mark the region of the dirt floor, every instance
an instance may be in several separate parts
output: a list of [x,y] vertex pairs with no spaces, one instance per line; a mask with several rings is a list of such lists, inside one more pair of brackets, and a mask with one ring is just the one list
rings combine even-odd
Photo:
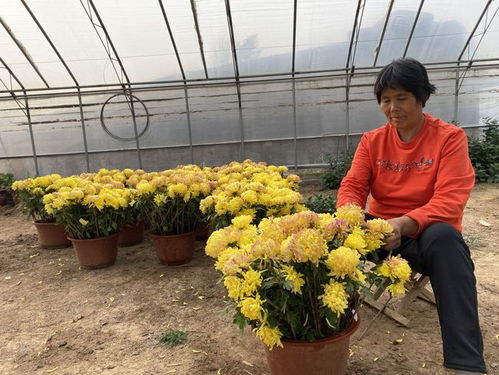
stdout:
[[[199,242],[193,261],[184,266],[170,267],[159,264],[150,241],[134,247],[120,248],[116,265],[106,269],[89,271],[80,269],[71,248],[55,250],[42,250],[38,246],[34,227],[15,210],[2,208],[0,212],[0,374],[187,374],[191,375],[218,374],[268,374],[263,346],[248,329],[242,336],[224,310],[224,290],[209,258],[203,253],[203,242]],[[441,341],[436,309],[426,302],[417,300],[408,315],[412,323],[410,328],[403,327],[381,314],[370,324],[377,312],[366,306],[360,307],[361,326],[352,339],[348,374],[450,374],[442,365]],[[474,188],[464,219],[464,236],[470,245],[476,268],[481,323],[489,374],[499,374],[499,212],[499,186],[483,184]],[[187,343],[168,349],[162,346],[158,341],[163,332],[171,329],[186,331],[188,335]],[[393,344],[399,338],[404,339],[401,343]],[[369,330],[360,338],[369,324]]]

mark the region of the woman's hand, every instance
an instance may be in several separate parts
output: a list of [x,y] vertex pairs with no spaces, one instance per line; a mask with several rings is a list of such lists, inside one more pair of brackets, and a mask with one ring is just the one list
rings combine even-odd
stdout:
[[401,237],[413,234],[418,230],[418,223],[409,217],[405,216],[394,218],[386,220],[391,224],[393,228],[393,232],[389,235],[384,238],[385,244],[383,247],[385,250],[390,251],[400,247],[401,243]]

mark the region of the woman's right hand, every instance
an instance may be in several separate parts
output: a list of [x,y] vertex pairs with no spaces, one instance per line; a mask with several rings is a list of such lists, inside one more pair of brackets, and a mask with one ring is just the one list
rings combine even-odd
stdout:
[[385,244],[383,248],[388,251],[391,251],[401,246],[401,237],[413,234],[418,230],[418,225],[416,221],[407,216],[403,216],[395,218],[386,220],[391,224],[393,228],[393,232],[384,238]]

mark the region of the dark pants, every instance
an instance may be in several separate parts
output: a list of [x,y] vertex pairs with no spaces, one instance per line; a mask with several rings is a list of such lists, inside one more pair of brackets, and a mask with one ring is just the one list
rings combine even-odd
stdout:
[[436,300],[443,342],[444,366],[450,368],[478,372],[486,372],[483,356],[483,347],[477,308],[477,301],[476,280],[474,274],[474,265],[470,257],[470,252],[460,233],[451,225],[444,223],[433,223],[417,238],[403,238],[401,247],[393,252],[400,255],[408,261],[412,269],[418,272],[429,276]]

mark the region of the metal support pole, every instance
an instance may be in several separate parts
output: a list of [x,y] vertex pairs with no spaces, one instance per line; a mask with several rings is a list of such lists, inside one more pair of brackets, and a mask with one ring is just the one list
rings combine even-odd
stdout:
[[376,53],[374,61],[373,66],[377,66],[376,65],[379,55],[386,30],[390,17],[394,2],[394,0],[391,0],[389,6],[385,19],[382,31],[379,42],[376,48],[375,47]]
[[293,78],[292,83],[292,88],[293,110],[293,139],[294,161],[294,168],[296,172],[298,168],[297,136],[297,121],[296,100],[296,94],[295,81]]
[[28,100],[29,99],[25,98],[26,113],[28,124],[32,149],[33,158],[35,167],[36,176],[39,176],[39,168],[36,149],[33,131],[31,120],[31,116],[29,106]]
[[197,34],[198,42],[204,70],[206,79],[207,78],[209,78],[207,68],[202,38],[199,26],[196,4],[195,5],[195,0],[190,0],[195,26],[196,34]]
[[[31,116],[29,106],[28,98],[26,90],[24,86],[19,79],[0,56],[0,62],[7,70],[10,75],[18,84],[21,88],[24,94],[25,106],[25,110],[24,112],[27,118],[31,144],[32,148],[32,155],[35,167],[35,171],[37,176],[39,175],[39,169],[36,150],[31,120]],[[21,107],[21,104],[12,90],[10,93],[19,106]]]
[[191,164],[194,164],[193,140],[192,137],[192,129],[190,115],[190,108],[189,103],[187,86],[184,85],[184,94],[186,106],[187,123],[188,127],[188,137],[189,141],[190,157]]
[[[347,154],[349,150],[350,125],[350,111],[349,102],[350,82],[351,78],[350,74],[347,69],[346,84],[345,93],[346,111],[345,132],[346,136],[345,137],[346,146],[345,144],[345,147]],[[353,75],[353,70],[352,73]]]
[[[130,99],[130,108],[132,115],[133,124],[134,132],[136,147],[137,154],[139,166],[139,168],[143,168],[142,162],[140,145],[137,126],[135,111],[133,101],[133,97],[131,88],[129,88],[128,91]],[[127,96],[126,93],[127,93],[125,90],[125,97]]]
[[[185,81],[181,79],[179,80],[155,81],[129,82],[134,88],[134,92],[161,89],[180,89]],[[29,89],[30,97],[36,96],[38,99],[42,95],[53,97],[70,96],[76,95],[76,85],[70,85],[47,88],[42,88],[38,87]],[[340,68],[319,70],[297,71],[294,72],[296,79],[315,79],[337,77],[344,77],[345,73],[345,67]],[[286,73],[278,73],[260,74],[239,76],[240,82],[246,84],[268,82],[287,81],[292,74],[290,71]],[[118,92],[122,92],[124,84],[119,83],[101,84],[82,85],[78,86],[83,90],[82,95],[110,94]],[[205,79],[185,79],[190,87],[205,87],[209,85],[225,86],[234,84],[234,76],[221,77]],[[490,58],[467,60],[461,60],[458,62],[462,64],[472,61],[475,68],[497,68],[499,65],[499,57],[495,58]],[[453,70],[457,64],[457,60],[450,61],[442,61],[430,63],[426,63],[425,66],[428,71],[444,71]],[[356,74],[361,75],[366,75],[373,74],[380,70],[379,67],[366,66],[362,67],[356,67]],[[22,93],[18,97],[23,98],[22,89],[14,89],[12,90],[0,90],[0,94]],[[61,92],[61,91],[75,90],[75,92]],[[36,94],[36,92],[42,92],[48,94]]]
[[296,32],[297,10],[297,0],[294,0],[293,17],[293,38],[292,61],[292,89],[293,111],[293,140],[294,162],[294,168],[296,172],[298,168],[297,133],[297,120],[296,97],[296,86],[294,76],[295,69],[296,49]]
[[49,36],[27,4],[25,0],[20,0],[44,36],[47,41],[50,45],[70,76],[77,88],[77,92],[79,105],[80,114],[82,129],[82,133],[85,153],[85,157],[86,165],[87,172],[90,172],[90,165],[89,161],[88,148],[83,110],[82,105],[81,92],[78,81],[73,73]]
[[90,172],[90,164],[89,159],[88,146],[86,132],[84,116],[82,104],[81,92],[79,88],[78,89],[78,98],[80,114],[81,122],[82,132],[84,147],[86,164],[86,168],[87,172]]
[[165,21],[172,44],[176,56],[180,71],[181,71],[182,78],[185,84],[186,77],[180,57],[174,37],[166,13],[166,11],[162,2],[162,0],[158,0],[162,13],[163,17]]
[[296,31],[297,11],[297,0],[294,0],[293,22],[293,39],[292,58],[292,71],[293,75],[292,76],[294,77],[295,68],[296,48]]
[[458,107],[459,83],[459,64],[456,70],[455,88],[454,99],[454,110],[453,121],[456,122],[458,121]]
[[236,86],[238,101],[239,118],[240,130],[240,153],[239,157],[242,162],[245,158],[245,142],[244,129],[244,125],[242,109],[242,101],[240,85],[239,81],[236,82]]
[[405,58],[408,51],[409,46],[413,36],[417,23],[419,19],[420,14],[425,0],[421,0],[417,13],[410,32],[406,45],[405,50],[404,48],[403,58]]
[[[181,61],[180,57],[170,25],[166,13],[165,9],[162,3],[162,0],[158,0],[162,11],[163,17],[165,21],[169,34],[176,56],[179,66],[184,84],[183,85],[184,91],[184,95],[186,106],[186,112],[188,128],[188,132],[190,153],[190,158],[191,164],[194,164],[194,157],[192,135],[192,128],[190,116],[190,109],[188,97],[188,92],[186,78],[184,70]],[[196,9],[195,5],[194,0],[192,0],[191,5],[194,17],[195,22],[196,30],[198,34],[198,39],[205,73],[207,79],[208,75],[204,55],[202,44],[202,41],[198,25]]]
[[[120,57],[111,39],[106,27],[101,18],[93,1],[94,0],[88,0],[88,1],[96,16],[99,22],[100,26],[104,33],[106,37],[106,39],[110,46],[121,69],[122,73],[125,77],[126,81],[130,84],[130,80],[125,69]],[[92,21],[91,16],[91,15],[87,14]],[[82,3],[83,8],[86,10]],[[107,53],[108,52],[106,48],[105,48]],[[112,60],[110,56],[108,55],[111,60]],[[103,43],[104,47],[106,46]],[[100,39],[100,35],[98,35],[99,37]]]
[[485,6],[480,16],[472,30],[460,54],[458,58],[458,61],[460,61],[465,52],[468,47],[470,42],[474,35],[474,34],[482,20],[488,9],[492,1],[493,0],[489,0]]
[[242,109],[242,104],[240,82],[240,78],[237,58],[237,54],[234,33],[229,0],[225,0],[226,12],[230,38],[231,44],[231,48],[233,60],[233,64],[236,82],[236,87],[238,99],[239,114],[240,130],[241,141],[240,154],[240,161],[244,160],[245,156],[244,133],[244,129]]
[[[347,153],[349,151],[350,115],[349,101],[349,97],[351,78],[353,75],[355,68],[354,63],[356,46],[354,51],[352,51],[354,42],[357,43],[358,37],[360,30],[360,26],[362,21],[365,5],[365,0],[358,0],[358,2],[352,32],[349,48],[346,65],[346,74],[345,97],[346,110],[345,129],[345,141],[346,143],[345,148]],[[362,14],[359,21],[359,14],[362,7]]]
[[14,34],[12,30],[10,28],[0,16],[0,22],[13,41],[19,49],[34,70],[42,81],[46,86],[48,88],[50,87],[48,83],[37,67],[32,58],[25,47],[24,46],[17,38]]
[[[470,59],[465,68],[463,73],[459,77],[460,82],[458,88],[459,91],[469,70],[472,66],[474,62],[473,59],[482,41],[494,19],[499,11],[499,5],[488,22],[488,24],[486,20],[484,30],[481,34],[480,40],[478,42],[474,50]],[[480,22],[483,17],[486,12],[487,14],[487,7],[486,7],[480,18]],[[462,60],[457,62],[458,66],[463,62]],[[473,33],[469,38],[468,42],[472,39]],[[466,45],[462,52],[462,55],[467,47]],[[479,23],[477,23],[475,29],[477,28]]]

